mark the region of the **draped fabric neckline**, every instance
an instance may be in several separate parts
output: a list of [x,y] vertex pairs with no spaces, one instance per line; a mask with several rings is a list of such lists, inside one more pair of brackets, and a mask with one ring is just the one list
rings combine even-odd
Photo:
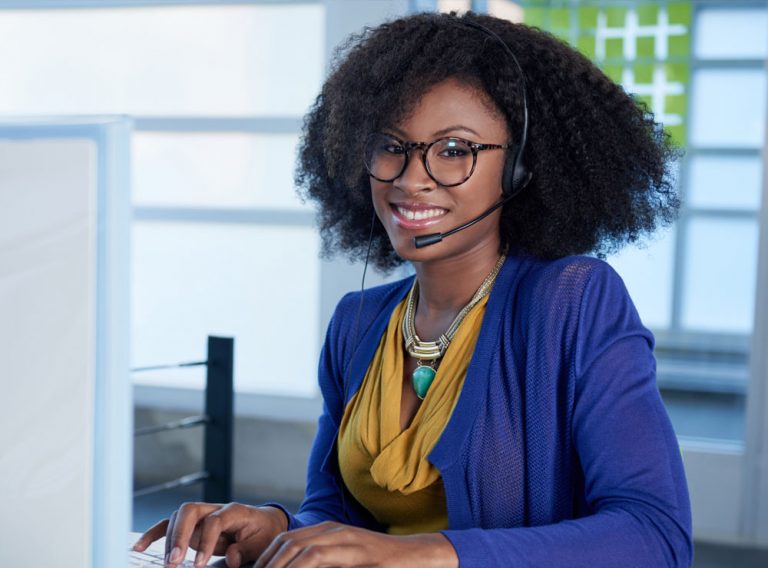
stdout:
[[[445,499],[439,470],[427,459],[449,420],[460,394],[480,329],[488,299],[487,295],[466,316],[440,363],[434,381],[409,425],[404,430],[401,426],[401,405],[405,356],[403,347],[402,326],[406,301],[401,301],[394,310],[360,388],[346,407],[339,432],[339,464],[344,481],[354,496],[384,524],[392,524],[391,512],[393,497],[412,496],[411,503],[403,506],[406,511],[414,511],[413,505],[428,497],[419,507],[430,506],[445,516]],[[399,516],[394,521],[404,521]]]

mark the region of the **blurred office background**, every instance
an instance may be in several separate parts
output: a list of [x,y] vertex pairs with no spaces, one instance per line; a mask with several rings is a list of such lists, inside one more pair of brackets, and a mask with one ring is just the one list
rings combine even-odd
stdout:
[[[698,566],[768,566],[768,359],[763,351],[768,342],[768,212],[760,209],[766,191],[766,111],[768,107],[768,2],[763,0],[611,1],[411,0],[139,0],[0,0],[0,116],[125,114],[133,117],[132,156],[131,362],[133,367],[201,359],[208,333],[236,337],[235,498],[247,502],[278,498],[295,507],[302,496],[307,454],[320,408],[315,370],[320,344],[334,304],[344,292],[359,286],[361,267],[339,259],[321,259],[313,211],[295,196],[291,173],[303,115],[318,93],[336,45],[364,26],[417,11],[470,9],[540,26],[576,46],[648,106],[686,152],[676,176],[685,204],[679,223],[653,240],[608,259],[623,276],[643,318],[657,337],[658,383],[680,440],[692,495]],[[190,369],[135,375],[136,424],[148,425],[178,416],[201,405],[202,370]],[[178,432],[135,443],[135,484],[148,485],[183,472],[200,459],[200,434]],[[134,528],[139,531],[184,500],[200,498],[193,489],[135,501]],[[387,278],[373,273],[369,285]]]

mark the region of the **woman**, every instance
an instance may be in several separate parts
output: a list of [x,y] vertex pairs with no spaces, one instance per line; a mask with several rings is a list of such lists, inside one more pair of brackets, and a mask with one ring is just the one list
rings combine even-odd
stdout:
[[[678,204],[668,172],[676,151],[651,116],[585,58],[545,32],[486,16],[422,14],[387,23],[353,38],[307,117],[297,176],[305,196],[318,202],[325,249],[371,260],[385,270],[408,261],[416,276],[342,298],[329,327],[318,371],[324,407],[310,459],[305,500],[296,516],[278,506],[187,504],[148,531],[136,545],[140,550],[167,533],[168,560],[179,560],[190,545],[203,564],[212,553],[225,554],[230,567],[254,559],[257,567],[342,566],[689,566],[692,560],[690,507],[679,447],[656,387],[652,335],[642,325],[620,278],[600,257],[674,219]],[[431,244],[417,247],[415,237],[438,234]]]

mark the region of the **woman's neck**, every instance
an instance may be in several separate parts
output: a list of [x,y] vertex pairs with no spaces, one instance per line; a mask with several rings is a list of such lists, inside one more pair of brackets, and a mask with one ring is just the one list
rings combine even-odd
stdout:
[[458,312],[469,302],[486,277],[492,270],[499,258],[498,249],[494,247],[485,247],[451,258],[427,262],[413,263],[419,284],[418,314],[429,318]]

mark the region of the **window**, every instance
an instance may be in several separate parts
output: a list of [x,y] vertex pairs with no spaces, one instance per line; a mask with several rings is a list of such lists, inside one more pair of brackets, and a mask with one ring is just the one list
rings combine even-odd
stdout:
[[[132,366],[199,360],[204,351],[206,334],[234,335],[237,339],[236,376],[238,391],[315,397],[316,368],[320,339],[320,277],[319,244],[313,212],[296,198],[291,175],[302,117],[319,90],[325,69],[325,8],[323,2],[235,2],[59,2],[56,10],[49,2],[0,3],[0,24],[0,75],[5,86],[0,93],[0,114],[128,114],[133,117],[132,172],[134,215],[132,245]],[[199,388],[203,377],[193,370],[136,375],[141,384]]]

